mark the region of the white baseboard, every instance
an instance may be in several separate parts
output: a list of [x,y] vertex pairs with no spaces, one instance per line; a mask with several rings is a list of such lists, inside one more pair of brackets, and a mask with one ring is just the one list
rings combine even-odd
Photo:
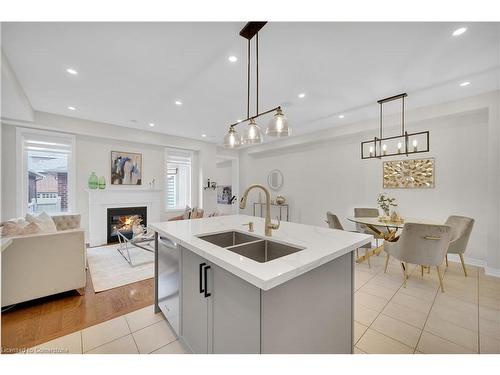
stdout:
[[500,278],[500,269],[488,267],[484,267],[486,275]]
[[[485,261],[478,259],[474,258],[464,257],[464,260],[465,264],[473,266],[480,267],[484,268],[485,272],[485,275],[496,277],[500,277],[500,269],[489,267],[487,266]],[[454,262],[460,263],[460,259],[458,254],[448,254],[448,260]]]
[[[464,260],[465,264],[466,264],[478,267],[483,267],[483,268],[487,265],[484,261],[479,259],[466,257],[464,255]],[[454,262],[461,263],[460,258],[458,254],[448,254],[448,260]]]

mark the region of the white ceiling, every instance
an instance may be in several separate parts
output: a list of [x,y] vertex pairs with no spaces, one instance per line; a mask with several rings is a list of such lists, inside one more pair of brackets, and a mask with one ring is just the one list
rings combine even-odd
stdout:
[[[246,41],[237,34],[244,23],[2,23],[2,47],[35,110],[210,141],[219,143],[227,129],[227,125],[246,115]],[[282,104],[296,135],[377,116],[376,100],[405,91],[409,93],[408,104],[410,108],[457,99],[498,88],[499,48],[498,23],[268,23],[260,33],[260,110]],[[469,30],[458,38],[450,35],[457,27],[465,25]],[[69,75],[65,70],[70,67],[80,72],[77,76]],[[235,54],[240,60],[231,64],[227,58]],[[466,80],[472,83],[466,87],[459,87],[459,83]],[[301,92],[307,93],[303,100],[296,97]],[[182,100],[183,106],[175,106],[174,100]],[[69,111],[66,106],[75,106],[77,111]],[[151,122],[156,124],[154,128],[147,126]],[[265,126],[267,118],[260,122]]]

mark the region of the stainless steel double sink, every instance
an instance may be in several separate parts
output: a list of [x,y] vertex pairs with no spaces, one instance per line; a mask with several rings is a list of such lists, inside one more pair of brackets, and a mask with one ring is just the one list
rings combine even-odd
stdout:
[[236,231],[227,231],[214,234],[199,235],[197,237],[203,240],[258,262],[263,263],[304,250],[304,248],[294,246],[266,239]]

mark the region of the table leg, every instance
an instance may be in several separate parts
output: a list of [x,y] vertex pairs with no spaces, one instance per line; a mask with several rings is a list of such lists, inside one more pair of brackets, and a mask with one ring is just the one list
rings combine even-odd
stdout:
[[[400,237],[398,236],[397,235],[397,229],[393,229],[387,228],[389,230],[386,232],[382,232],[376,227],[368,224],[364,224],[377,235],[384,237],[384,241],[395,242]],[[377,247],[372,251],[372,255],[378,255],[384,248],[384,244],[382,243],[381,245]],[[366,258],[366,254],[361,256],[357,257],[356,262],[358,263],[362,262],[367,259]]]

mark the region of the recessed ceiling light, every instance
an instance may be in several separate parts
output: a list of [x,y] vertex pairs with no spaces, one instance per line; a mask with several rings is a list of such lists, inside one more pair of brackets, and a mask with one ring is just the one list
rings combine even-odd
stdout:
[[229,56],[228,58],[229,62],[233,63],[238,61],[238,58],[235,56]]
[[307,95],[305,93],[301,93],[299,94],[298,95],[299,98],[303,98]]
[[201,137],[205,138],[208,136],[206,134],[202,134]]
[[465,27],[461,27],[457,29],[451,34],[454,36],[458,36],[466,32],[467,28]]
[[342,114],[338,116],[340,120],[341,119],[342,119],[346,116]]
[[149,124],[150,127],[154,127],[156,125],[153,123],[149,123]]
[[183,103],[181,101],[177,100],[176,99],[175,103],[177,106],[181,106]]
[[241,119],[237,119],[238,124],[239,123],[243,121]]
[[75,69],[69,68],[65,70],[67,71],[67,72],[72,75],[77,75],[78,73]]
[[69,106],[66,108],[72,111],[75,111],[76,109],[77,108],[73,106]]
[[470,82],[468,81],[466,81],[459,84],[461,85],[459,86],[464,87],[470,85]]

